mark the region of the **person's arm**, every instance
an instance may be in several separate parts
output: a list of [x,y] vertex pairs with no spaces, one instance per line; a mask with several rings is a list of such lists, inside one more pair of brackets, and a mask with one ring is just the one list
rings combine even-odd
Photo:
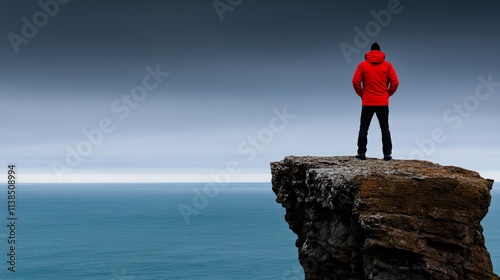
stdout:
[[361,66],[359,64],[356,70],[352,79],[352,83],[355,91],[358,96],[362,97],[363,93],[363,85],[362,87],[363,76]]
[[398,87],[399,83],[397,75],[392,65],[390,63],[389,65],[389,81],[390,85],[388,91],[389,96],[392,96],[396,91]]

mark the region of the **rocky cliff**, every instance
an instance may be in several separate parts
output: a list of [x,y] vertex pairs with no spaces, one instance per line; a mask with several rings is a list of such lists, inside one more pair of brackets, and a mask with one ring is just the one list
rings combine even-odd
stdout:
[[452,166],[443,166],[426,161],[408,160],[385,161],[374,159],[358,160],[353,157],[298,157],[290,156],[279,162],[271,163],[273,190],[277,196],[277,200],[286,210],[285,218],[291,229],[298,237],[296,242],[299,252],[299,259],[304,269],[307,279],[381,279],[385,280],[418,279],[500,279],[493,273],[490,256],[486,248],[480,222],[487,213],[491,198],[490,193],[493,181],[481,177],[476,172]]

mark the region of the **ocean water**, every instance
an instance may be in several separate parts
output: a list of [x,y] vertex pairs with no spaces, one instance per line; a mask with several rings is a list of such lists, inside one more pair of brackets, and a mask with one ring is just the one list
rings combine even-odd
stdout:
[[[0,249],[1,253],[0,279],[93,279],[126,280],[159,279],[303,279],[303,271],[297,259],[297,250],[294,245],[296,237],[289,229],[283,217],[284,209],[276,202],[269,183],[256,184],[231,184],[222,189],[206,188],[206,184],[91,184],[53,185],[17,185],[17,192],[15,240],[16,250],[15,272],[9,271],[9,231],[6,193],[0,204],[0,217],[5,225],[0,232]],[[500,239],[498,234],[500,227],[500,186],[496,185],[489,214],[482,222],[487,243],[497,274],[500,268]],[[182,216],[179,206],[188,214]]]
[[490,253],[494,272],[498,275],[500,275],[500,183],[494,183],[494,186],[491,192],[492,198],[488,213],[481,223],[483,227],[483,234],[485,238],[486,242],[486,247]]
[[[276,203],[270,184],[232,184],[216,193],[217,189],[207,189],[209,197],[196,195],[197,190],[203,194],[205,184],[130,184],[121,185],[107,184],[75,185],[19,185],[17,186],[16,225],[16,272],[9,271],[7,262],[9,250],[7,226],[0,231],[2,258],[0,279],[114,279],[119,280],[138,279],[293,279],[294,275],[304,276],[297,259],[297,251],[294,245],[295,237],[284,220],[284,209]],[[178,209],[181,202],[199,212],[190,216],[188,225]],[[7,225],[7,205],[0,209],[0,217]]]

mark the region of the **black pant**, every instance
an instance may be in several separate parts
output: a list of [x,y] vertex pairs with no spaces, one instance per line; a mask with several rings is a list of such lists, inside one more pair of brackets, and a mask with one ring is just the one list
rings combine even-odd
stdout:
[[391,155],[392,151],[392,144],[390,132],[388,119],[389,115],[389,110],[388,106],[363,106],[362,109],[360,123],[360,128],[359,132],[357,146],[358,144],[358,149],[357,153],[361,155],[365,155],[367,150],[367,137],[369,128],[373,115],[376,114],[380,125],[382,135],[383,153],[385,155]]

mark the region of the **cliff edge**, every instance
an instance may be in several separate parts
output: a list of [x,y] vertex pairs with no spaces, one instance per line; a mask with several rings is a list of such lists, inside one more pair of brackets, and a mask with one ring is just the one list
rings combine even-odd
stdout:
[[291,229],[298,237],[296,243],[299,253],[299,260],[304,269],[306,279],[382,279],[386,280],[417,279],[500,279],[493,271],[490,256],[486,248],[480,222],[487,213],[491,198],[490,193],[494,180],[484,179],[476,172],[453,166],[443,166],[426,161],[410,160],[400,160],[384,161],[376,159],[358,160],[353,157],[304,157],[288,156],[283,161],[271,163],[272,186],[278,202],[286,209],[285,218]]

